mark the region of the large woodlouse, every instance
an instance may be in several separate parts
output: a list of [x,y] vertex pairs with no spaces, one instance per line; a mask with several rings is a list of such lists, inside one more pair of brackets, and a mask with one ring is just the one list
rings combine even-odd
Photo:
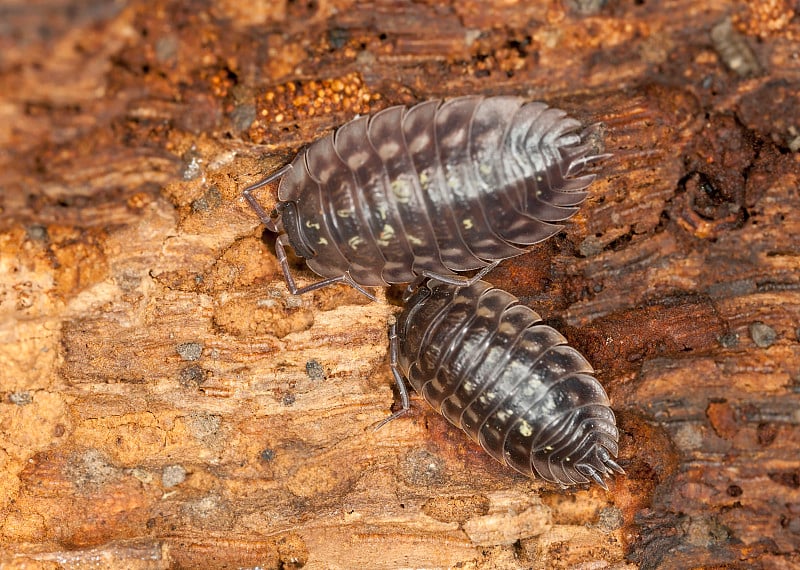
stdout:
[[403,409],[389,417],[387,421],[405,412],[410,407],[404,377],[423,398],[453,424],[463,430],[497,460],[528,476],[540,478],[566,486],[593,481],[605,488],[604,475],[623,471],[616,462],[618,433],[606,393],[594,376],[592,367],[555,329],[542,323],[539,315],[527,307],[517,304],[516,297],[481,280],[464,289],[429,279],[418,286],[390,331],[390,355],[391,367],[402,398]]
[[[555,223],[570,218],[577,210],[594,175],[579,175],[587,163],[606,155],[590,154],[599,130],[595,125],[577,133],[580,123],[561,110],[511,96],[467,96],[446,101],[432,100],[411,107],[393,106],[370,117],[357,117],[299,152],[292,162],[244,191],[244,195],[269,230],[279,233],[275,251],[291,293],[299,294],[334,283],[347,283],[373,299],[362,287],[411,282],[428,276],[461,287],[477,281],[501,260],[521,254],[531,246],[556,233],[562,226]],[[291,246],[323,280],[298,289],[286,261],[285,246]],[[253,191],[280,178],[277,204],[271,215],[256,201]],[[472,277],[458,276],[458,272],[480,270]]]

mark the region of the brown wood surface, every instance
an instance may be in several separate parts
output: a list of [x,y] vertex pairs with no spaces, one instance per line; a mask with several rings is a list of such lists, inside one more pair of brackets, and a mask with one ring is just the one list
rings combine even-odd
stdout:
[[[476,568],[798,568],[800,558],[800,5],[791,0],[427,1],[91,2],[48,1],[0,5],[0,568]],[[604,122],[609,158],[584,208],[560,235],[498,268],[488,278],[537,310],[586,354],[609,392],[621,429],[620,462],[628,472],[609,489],[564,490],[516,475],[493,461],[415,397],[413,413],[375,432],[369,428],[388,414],[395,398],[387,363],[387,320],[396,309],[394,291],[372,304],[345,287],[292,298],[282,283],[270,241],[240,195],[241,188],[286,162],[303,145],[355,115],[397,104],[472,93],[516,94],[558,105],[586,122]],[[258,193],[270,207],[275,189]],[[314,278],[297,263],[302,280]]]

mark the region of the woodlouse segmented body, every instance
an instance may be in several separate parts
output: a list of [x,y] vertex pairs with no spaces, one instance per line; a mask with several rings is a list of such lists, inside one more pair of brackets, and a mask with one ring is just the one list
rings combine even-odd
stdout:
[[[622,469],[616,464],[618,433],[606,393],[594,376],[592,367],[556,330],[542,323],[538,314],[517,302],[515,297],[482,281],[462,289],[430,279],[418,287],[407,303],[390,335],[392,339],[391,361],[398,387],[405,377],[420,395],[454,425],[462,429],[497,460],[528,476],[535,476],[567,486],[593,481],[605,487],[603,476]],[[405,395],[403,408],[409,408]]]
[[[459,272],[480,270],[474,282],[501,260],[515,256],[560,230],[558,223],[571,217],[585,198],[594,175],[579,175],[587,162],[603,156],[590,153],[597,127],[578,132],[580,123],[562,111],[537,102],[525,103],[521,98],[467,96],[446,101],[432,100],[408,108],[396,105],[371,116],[357,117],[301,151],[290,164],[243,192],[269,229],[281,233],[275,245],[290,291],[298,293],[343,281],[366,293],[360,286],[381,286],[431,277],[453,284],[465,285],[471,282]],[[302,289],[296,288],[284,256],[287,244],[324,280]],[[278,202],[272,217],[260,206],[251,193],[279,177]]]

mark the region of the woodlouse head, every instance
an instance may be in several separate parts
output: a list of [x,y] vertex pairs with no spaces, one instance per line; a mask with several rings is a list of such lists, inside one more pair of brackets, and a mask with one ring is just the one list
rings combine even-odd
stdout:
[[315,257],[316,253],[309,243],[306,241],[304,232],[300,226],[300,219],[294,202],[279,202],[276,206],[275,210],[278,214],[276,221],[273,225],[277,228],[280,223],[288,235],[291,244],[296,253],[300,256],[307,259]]

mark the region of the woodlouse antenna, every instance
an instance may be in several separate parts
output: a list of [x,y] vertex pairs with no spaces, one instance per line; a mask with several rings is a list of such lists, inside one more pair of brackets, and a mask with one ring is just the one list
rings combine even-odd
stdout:
[[268,185],[274,181],[283,177],[288,171],[292,169],[292,164],[290,163],[277,170],[260,181],[247,187],[243,190],[242,194],[264,225],[271,231],[277,233],[281,231],[280,224],[280,217],[277,210],[273,210],[275,217],[268,213],[255,198],[252,193],[258,189]]

